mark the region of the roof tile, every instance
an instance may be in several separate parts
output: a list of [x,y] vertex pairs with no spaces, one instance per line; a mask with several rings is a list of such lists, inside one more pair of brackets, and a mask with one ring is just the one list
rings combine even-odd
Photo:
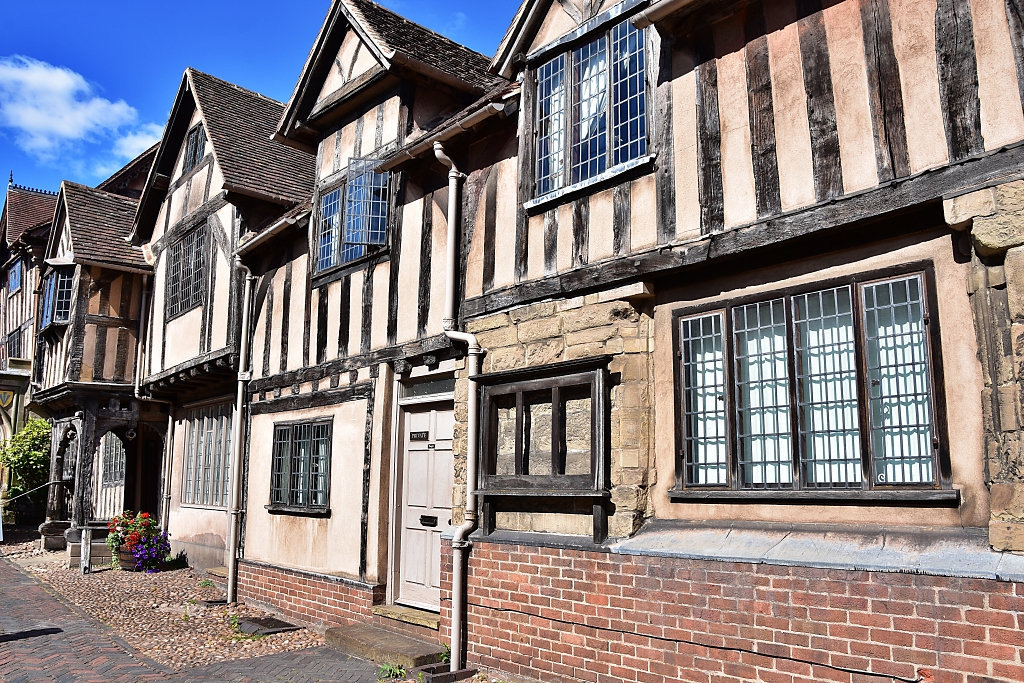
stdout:
[[131,246],[127,239],[131,230],[137,206],[137,200],[64,180],[63,193],[68,216],[74,255],[76,259],[108,263],[115,267],[119,265],[135,268],[149,268],[143,257],[141,249]]
[[6,221],[6,239],[8,245],[13,244],[28,230],[47,225],[52,222],[57,199],[56,193],[33,189],[15,185],[9,185],[7,190],[6,201],[3,212],[3,217]]

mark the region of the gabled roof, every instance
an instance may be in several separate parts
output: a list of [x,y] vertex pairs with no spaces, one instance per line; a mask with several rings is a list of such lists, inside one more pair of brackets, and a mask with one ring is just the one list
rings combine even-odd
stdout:
[[[370,0],[334,0],[309,55],[277,129],[278,139],[290,140],[296,128],[302,128],[306,118],[313,109],[347,29],[351,27],[380,64],[382,72],[393,71],[403,67],[475,96],[482,94],[502,80],[489,72],[489,58],[395,13]],[[299,144],[308,144],[305,140],[295,140]]]
[[25,233],[34,229],[47,226],[52,222],[57,201],[57,193],[10,184],[7,189],[5,202],[0,221],[0,231],[8,246],[19,240]]
[[[150,270],[150,266],[144,260],[141,249],[131,246],[127,240],[132,227],[138,200],[63,180],[58,198],[61,204],[56,214],[66,211],[75,261],[97,263],[115,268]],[[53,230],[47,250],[47,256],[52,257],[60,230]]]
[[144,182],[155,157],[160,143],[156,143],[105,180],[98,184],[96,188],[126,196],[133,196],[138,197],[139,190],[128,187],[141,175]]
[[288,207],[311,200],[315,176],[315,156],[273,141],[272,136],[284,108],[280,102],[189,67],[185,72],[140,203],[135,223],[135,240],[148,238],[167,187],[194,111],[198,106],[214,156],[222,174],[225,190]]

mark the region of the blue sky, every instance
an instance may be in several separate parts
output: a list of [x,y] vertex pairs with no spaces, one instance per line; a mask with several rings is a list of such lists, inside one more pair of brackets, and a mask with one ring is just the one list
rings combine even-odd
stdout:
[[[197,3],[125,2],[68,0],[0,1],[0,170],[5,178],[12,169],[17,184],[56,190],[63,178],[93,186],[159,138],[185,66],[191,66],[286,102],[330,4],[328,0],[291,0],[285,3],[256,0],[206,0]],[[382,5],[487,55],[492,55],[519,5],[519,0],[469,2],[462,0],[382,0]]]

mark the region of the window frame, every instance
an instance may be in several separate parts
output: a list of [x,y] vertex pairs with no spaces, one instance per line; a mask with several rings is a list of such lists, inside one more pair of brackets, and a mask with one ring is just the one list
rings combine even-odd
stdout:
[[[181,175],[183,176],[189,173],[199,166],[205,157],[205,148],[208,140],[203,123],[199,122],[188,131],[186,135]],[[197,139],[201,139],[201,144],[197,143]]]
[[[268,503],[264,508],[272,514],[286,513],[307,516],[320,516],[329,517],[331,513],[330,501],[333,448],[333,416],[323,418],[274,422],[272,427],[270,475]],[[308,483],[306,489],[307,503],[297,503],[292,500],[291,475],[291,462],[294,456],[292,452],[295,442],[294,438],[290,434],[288,456],[284,458],[285,468],[280,474],[286,480],[288,498],[286,502],[274,502],[275,492],[274,479],[277,474],[274,469],[277,458],[277,434],[279,429],[289,429],[292,435],[295,427],[309,426],[310,432],[310,458],[312,454],[313,430],[316,426],[327,426],[326,442],[327,446],[326,463],[326,470],[323,474],[324,480],[324,505],[315,505],[308,503],[310,490]]]
[[[47,330],[68,325],[71,321],[71,313],[74,307],[74,293],[77,267],[73,266],[56,266],[45,275],[43,282],[43,291],[40,300],[40,330]],[[62,299],[62,293],[66,294],[67,300],[67,311],[65,317],[57,318],[55,308]],[[66,290],[61,286],[62,281],[68,282]],[[52,293],[50,290],[52,282]]]
[[[787,499],[834,503],[897,502],[901,501],[943,505],[959,501],[959,492],[952,487],[942,350],[934,265],[930,260],[763,291],[759,293],[673,309],[672,315],[675,460],[676,482],[668,497],[678,501],[725,499],[729,501]],[[878,484],[873,478],[874,454],[871,449],[869,409],[867,394],[866,348],[861,291],[865,285],[913,276],[920,277],[924,316],[926,355],[931,390],[932,432],[935,481],[930,483]],[[792,297],[845,286],[851,287],[855,348],[858,430],[860,435],[861,487],[803,486],[799,438],[797,384],[794,374],[795,357]],[[739,479],[739,467],[734,343],[731,310],[745,305],[770,301],[783,298],[786,311],[787,360],[792,470],[792,485],[775,488],[742,488]],[[687,484],[686,421],[684,410],[685,392],[682,373],[681,321],[717,312],[723,315],[723,346],[726,401],[727,484]]]
[[[24,274],[23,262],[21,258],[17,258],[8,269],[8,283],[7,281],[8,297],[22,290]],[[17,286],[13,288],[11,286],[11,277],[13,273],[17,273]]]
[[[189,406],[184,420],[184,442],[179,501],[182,506],[215,509],[225,509],[229,506],[230,484],[234,407],[232,403],[217,402]],[[206,444],[214,442],[205,439],[209,431],[204,428],[208,421],[213,421],[215,440],[221,449],[221,463],[219,475],[213,465],[216,457],[216,451],[211,452],[209,497],[202,488],[206,482],[203,473],[205,466]],[[220,484],[222,503],[215,502],[214,484]],[[222,424],[223,430],[219,438],[215,437],[218,423]],[[201,431],[203,436],[201,445],[196,437]]]
[[[19,359],[23,357],[21,356],[22,338],[22,330],[19,328],[9,333],[5,341],[5,351],[8,359],[15,358]],[[12,353],[12,347],[16,347],[17,354]]]
[[[643,134],[637,139],[640,149],[636,155],[621,161],[616,161],[617,152],[623,147],[616,144],[615,134],[622,123],[616,120],[616,106],[619,101],[614,99],[616,88],[614,62],[615,30],[620,26],[630,24],[631,16],[619,15],[559,46],[557,51],[545,50],[530,60],[527,78],[532,96],[530,147],[532,156],[531,185],[528,198],[531,205],[593,183],[642,162],[652,154],[650,117],[652,101],[650,46],[647,37],[647,29],[635,29],[641,37],[639,46],[643,53],[643,68],[640,72],[643,76]],[[602,39],[606,62],[604,73],[606,99],[604,107],[604,153],[602,157],[592,157],[590,161],[603,159],[605,167],[584,178],[573,180],[574,152],[578,142],[580,126],[578,107],[580,100],[578,66],[575,53]],[[540,78],[541,71],[557,60],[562,60],[562,98],[564,103],[561,115],[562,157],[560,174],[545,174],[544,179],[560,178],[560,183],[541,192],[541,166],[543,158],[540,153],[541,132],[540,127],[541,120],[554,118],[551,114],[543,117]],[[623,103],[631,98],[627,95]]]
[[[477,375],[473,379],[481,385],[479,449],[477,482],[468,482],[476,487],[475,493],[483,499],[482,532],[487,535],[493,532],[496,511],[526,511],[586,512],[593,515],[593,540],[600,543],[607,535],[607,499],[609,499],[610,392],[611,380],[607,367],[613,356],[604,355],[589,358],[521,369]],[[533,475],[527,474],[501,475],[489,473],[497,461],[497,405],[494,399],[511,395],[519,396],[529,392],[584,386],[590,386],[591,412],[591,472],[584,475],[554,474]],[[522,444],[521,399],[517,397],[517,427],[515,465],[517,472],[522,468]],[[552,421],[554,425],[556,400],[552,395]]]
[[[175,239],[167,248],[167,265],[165,275],[165,322],[169,322],[186,314],[205,303],[208,272],[208,250],[209,232],[205,223],[201,223]],[[196,285],[188,300],[182,303],[181,265],[187,261],[197,265],[191,270],[195,275]],[[187,248],[194,248],[194,252],[185,253],[187,240],[199,235]],[[198,255],[198,258],[189,258],[190,255]]]
[[[396,208],[393,204],[396,189],[393,184],[396,173],[375,174],[374,169],[382,160],[374,157],[352,157],[340,178],[334,179],[317,192],[314,207],[314,220],[311,220],[311,255],[314,265],[314,278],[363,261],[385,252],[390,244],[392,216]],[[383,223],[383,235],[381,241],[349,241],[345,240],[349,221],[350,188],[355,179],[365,177],[372,174],[385,176],[383,188],[386,194],[383,200],[385,212],[380,219]],[[321,239],[325,228],[323,221],[324,199],[338,192],[337,229],[333,252],[333,262],[321,266]],[[359,254],[343,260],[342,255],[348,247],[358,248]],[[354,174],[352,169],[362,166],[361,172]],[[363,228],[362,235],[369,232],[368,226]]]

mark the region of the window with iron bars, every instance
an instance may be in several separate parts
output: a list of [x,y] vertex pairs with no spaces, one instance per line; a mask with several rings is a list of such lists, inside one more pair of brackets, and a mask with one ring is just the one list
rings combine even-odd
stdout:
[[220,404],[191,409],[187,416],[186,437],[181,502],[185,504],[220,507],[228,506],[229,500],[231,439],[233,408],[231,404]]
[[858,281],[740,303],[677,318],[683,486],[741,489],[867,489],[940,486],[939,447],[934,380],[931,367],[932,343],[925,272],[887,279]]
[[199,124],[190,130],[187,137],[182,173],[187,173],[197,166],[203,158],[205,153],[206,137],[203,125]]
[[72,288],[74,277],[74,269],[70,267],[58,267],[46,276],[44,283],[41,323],[40,327],[44,329],[55,324],[64,324],[69,323],[72,300]]
[[13,262],[8,270],[8,294],[13,294],[21,288],[22,278],[22,261],[19,259]]
[[536,71],[537,100],[536,123],[536,196],[543,196],[566,186],[588,180],[611,168],[647,154],[646,86],[644,33],[626,20],[594,39],[544,63]]
[[21,330],[16,330],[8,335],[6,342],[6,348],[7,358],[21,358],[21,350],[22,346],[21,341]]
[[367,254],[369,249],[386,245],[387,241],[388,186],[389,174],[376,173],[374,169],[380,162],[376,159],[355,158],[350,161],[345,185],[320,196],[319,227],[316,245],[317,270],[322,271],[359,258]]
[[205,226],[201,226],[171,245],[167,275],[167,315],[169,319],[183,314],[201,304],[203,295],[203,283],[205,244]]
[[272,465],[270,507],[325,510],[328,505],[332,423],[328,421],[275,424]]

